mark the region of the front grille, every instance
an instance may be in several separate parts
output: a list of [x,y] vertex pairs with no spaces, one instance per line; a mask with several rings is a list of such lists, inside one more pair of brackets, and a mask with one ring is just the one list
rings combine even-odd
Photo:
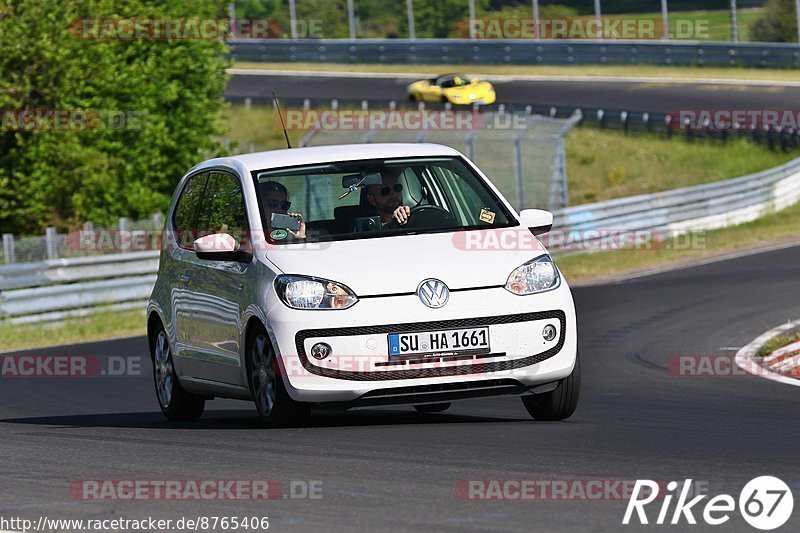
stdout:
[[[296,346],[301,363],[308,372],[325,377],[355,381],[379,381],[465,375],[503,371],[524,367],[539,363],[557,354],[563,346],[565,340],[566,324],[565,314],[561,309],[541,312],[439,321],[323,329],[299,331],[296,335]],[[372,372],[357,372],[323,368],[316,366],[310,362],[305,352],[304,343],[305,339],[315,337],[350,336],[427,331],[435,329],[456,329],[541,320],[557,318],[560,323],[560,336],[556,345],[547,351],[528,357],[503,361],[483,362],[467,365],[414,369],[408,369]]]

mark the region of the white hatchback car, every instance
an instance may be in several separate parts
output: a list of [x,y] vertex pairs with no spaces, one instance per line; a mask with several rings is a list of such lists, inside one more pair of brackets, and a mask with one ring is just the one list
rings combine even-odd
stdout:
[[364,144],[290,149],[213,159],[194,167],[181,179],[169,209],[157,280],[148,307],[148,331],[158,403],[169,420],[201,417],[206,400],[220,397],[253,400],[266,425],[292,424],[314,408],[410,404],[423,413],[444,411],[454,400],[510,394],[519,395],[533,419],[558,420],[571,416],[577,405],[580,383],[575,310],[570,289],[545,249],[534,236],[552,228],[553,214],[535,209],[516,212],[478,168],[455,149],[433,144]]

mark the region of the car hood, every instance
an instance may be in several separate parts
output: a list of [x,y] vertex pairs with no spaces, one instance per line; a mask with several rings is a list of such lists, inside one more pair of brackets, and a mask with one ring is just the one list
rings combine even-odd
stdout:
[[295,244],[270,247],[266,257],[284,273],[310,276],[333,280],[348,286],[359,296],[390,294],[413,293],[424,279],[436,278],[446,283],[451,290],[505,285],[509,275],[516,267],[547,252],[526,227],[372,238],[310,244]]

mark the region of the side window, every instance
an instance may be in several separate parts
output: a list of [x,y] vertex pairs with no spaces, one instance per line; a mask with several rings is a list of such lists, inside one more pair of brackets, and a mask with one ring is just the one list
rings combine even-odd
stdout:
[[247,216],[243,192],[239,180],[231,174],[220,172],[212,172],[209,177],[201,205],[197,223],[198,237],[216,233],[226,233],[234,237],[240,246],[249,246]]
[[180,246],[187,248],[191,248],[195,238],[196,228],[196,221],[199,208],[208,177],[208,173],[202,173],[190,177],[178,201],[173,217],[173,225],[177,233],[176,237]]

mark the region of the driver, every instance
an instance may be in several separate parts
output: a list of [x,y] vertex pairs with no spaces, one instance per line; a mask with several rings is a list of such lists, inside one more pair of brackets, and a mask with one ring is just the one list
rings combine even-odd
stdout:
[[402,226],[406,225],[409,219],[411,208],[402,204],[402,198],[403,184],[399,182],[400,169],[385,168],[381,173],[382,181],[381,185],[371,185],[367,187],[367,199],[370,205],[374,207],[380,217],[382,226],[384,228],[397,225]]

